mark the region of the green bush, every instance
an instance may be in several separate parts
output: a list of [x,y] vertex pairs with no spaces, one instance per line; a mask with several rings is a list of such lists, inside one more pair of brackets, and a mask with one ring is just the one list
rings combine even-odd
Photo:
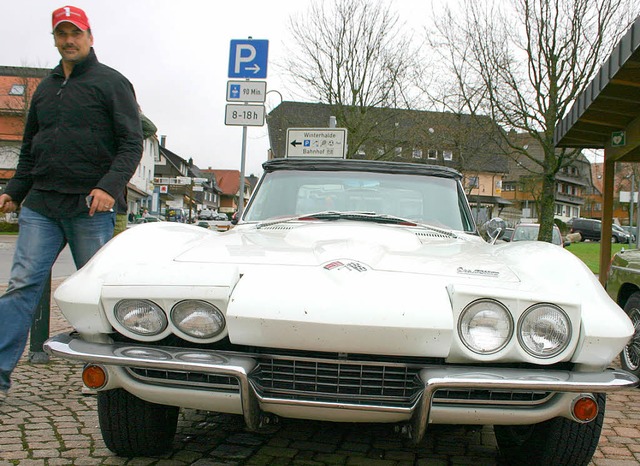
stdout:
[[569,228],[565,222],[558,218],[554,218],[554,222],[558,227],[560,231],[563,236],[569,233]]
[[18,223],[12,223],[1,221],[0,222],[0,233],[17,233],[18,231]]

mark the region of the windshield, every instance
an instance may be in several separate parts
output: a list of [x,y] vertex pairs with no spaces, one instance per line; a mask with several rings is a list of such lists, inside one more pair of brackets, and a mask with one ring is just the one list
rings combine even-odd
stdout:
[[242,221],[249,222],[261,222],[272,219],[301,216],[308,214],[328,211],[333,212],[364,212],[398,217],[418,223],[424,223],[454,230],[473,231],[473,223],[470,218],[464,195],[456,180],[432,176],[348,171],[322,171],[282,170],[267,173],[246,210]]
[[[539,229],[539,225],[520,225],[515,228],[513,235],[512,241],[534,241],[538,239]],[[558,228],[554,227],[552,231],[552,240],[553,244],[562,245],[562,239],[561,234]]]

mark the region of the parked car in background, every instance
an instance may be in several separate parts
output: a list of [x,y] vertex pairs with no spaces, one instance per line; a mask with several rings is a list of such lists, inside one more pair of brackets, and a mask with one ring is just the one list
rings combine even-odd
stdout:
[[630,244],[635,242],[635,236],[623,227],[616,224],[612,224],[612,234],[616,236],[616,242],[626,244]]
[[626,370],[640,377],[640,250],[636,249],[622,250],[614,255],[607,275],[606,288],[607,292],[624,310],[634,324],[635,331],[633,336],[620,354],[621,365]]
[[[512,242],[523,241],[537,241],[539,232],[539,224],[531,223],[522,223],[515,226],[511,239]],[[552,235],[552,243],[559,246],[565,247],[571,244],[569,241],[565,242],[557,225],[554,225]]]
[[514,228],[508,227],[507,226],[504,230],[504,233],[501,239],[506,242],[510,242],[513,234]]
[[631,322],[578,257],[552,244],[537,241],[497,242],[506,224],[496,218],[477,229],[458,172],[444,166],[362,160],[283,158],[265,162],[263,175],[234,229],[220,235],[189,225],[160,222],[129,229],[110,241],[88,264],[57,287],[55,300],[75,331],[50,338],[44,346],[51,354],[85,363],[83,380],[96,390],[99,425],[107,447],[121,456],[154,456],[171,447],[181,407],[241,415],[250,430],[268,429],[280,417],[343,422],[391,423],[417,444],[433,424],[492,424],[502,456],[508,464],[588,465],[598,443],[604,416],[606,393],[637,385],[638,377],[610,366],[635,331]]
[[[580,233],[582,241],[586,240],[597,241],[601,240],[602,224],[601,220],[595,219],[575,218],[572,222],[570,231],[573,233]],[[612,227],[612,236],[611,241],[615,243],[632,243],[631,236],[617,225],[613,224]]]
[[133,223],[128,223],[127,228],[134,226],[148,223],[152,223],[164,221],[160,218],[155,216],[149,215],[145,217],[140,217],[134,220]]
[[197,226],[203,227],[212,230],[221,232],[229,230],[233,226],[229,220],[198,220],[196,223]]
[[636,243],[638,229],[637,226],[622,226],[622,227],[627,233],[631,235],[632,243]]

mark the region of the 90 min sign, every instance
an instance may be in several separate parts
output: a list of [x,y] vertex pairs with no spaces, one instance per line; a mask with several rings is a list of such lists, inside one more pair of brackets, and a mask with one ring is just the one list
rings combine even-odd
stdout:
[[227,104],[226,109],[225,124],[235,126],[263,126],[264,124],[265,107],[262,105],[255,105]]

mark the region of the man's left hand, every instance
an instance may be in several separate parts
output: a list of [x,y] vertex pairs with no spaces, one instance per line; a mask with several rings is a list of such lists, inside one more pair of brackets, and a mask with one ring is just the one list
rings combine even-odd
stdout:
[[92,200],[89,211],[89,215],[92,216],[97,212],[108,212],[113,211],[115,205],[115,201],[113,197],[106,192],[98,188],[94,188],[90,194]]

